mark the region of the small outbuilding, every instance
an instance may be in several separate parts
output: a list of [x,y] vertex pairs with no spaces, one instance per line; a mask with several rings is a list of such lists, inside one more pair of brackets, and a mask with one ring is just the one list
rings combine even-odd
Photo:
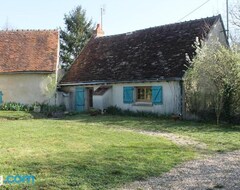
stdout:
[[57,83],[59,58],[59,32],[55,30],[5,30],[0,32],[0,102],[14,102],[26,104],[32,104],[36,102],[41,103],[50,103],[52,97]]

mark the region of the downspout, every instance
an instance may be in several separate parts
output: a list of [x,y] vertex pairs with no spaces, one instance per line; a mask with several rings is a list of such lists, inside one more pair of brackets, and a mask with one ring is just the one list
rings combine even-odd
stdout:
[[60,67],[59,69],[60,63],[60,31],[58,30],[57,29],[58,33],[58,41],[57,54],[57,58],[56,69],[55,67],[56,71],[56,76],[55,80],[56,88],[54,95],[54,103],[56,107],[59,102],[57,102],[58,95],[57,92],[58,83],[60,82],[59,77]]
[[185,96],[184,85],[184,81],[182,80],[179,81],[180,89],[180,95],[181,99],[180,104],[180,111],[183,119],[184,118],[185,120],[186,116],[185,103]]

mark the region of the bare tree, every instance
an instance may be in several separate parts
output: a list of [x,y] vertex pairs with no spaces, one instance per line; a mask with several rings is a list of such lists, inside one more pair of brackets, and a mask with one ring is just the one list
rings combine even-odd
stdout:
[[235,26],[239,28],[240,28],[240,0],[236,0],[232,5],[230,11],[231,19],[231,23]]

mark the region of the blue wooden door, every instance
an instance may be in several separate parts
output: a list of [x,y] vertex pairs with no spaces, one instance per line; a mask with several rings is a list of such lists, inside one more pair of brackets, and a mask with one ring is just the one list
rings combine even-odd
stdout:
[[3,94],[1,90],[0,92],[0,105],[3,103],[2,98]]
[[85,91],[83,87],[78,87],[76,88],[75,101],[75,105],[76,111],[81,112],[85,110],[85,95],[84,97]]

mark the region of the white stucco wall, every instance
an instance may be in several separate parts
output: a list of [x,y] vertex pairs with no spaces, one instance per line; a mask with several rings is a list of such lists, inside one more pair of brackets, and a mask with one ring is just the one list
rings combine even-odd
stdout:
[[58,92],[58,103],[56,104],[61,105],[61,104],[65,105],[67,110],[70,111],[74,111],[75,109],[75,88],[77,87],[73,86],[66,86],[68,87],[64,87],[61,89],[65,92]]
[[93,108],[102,110],[103,108],[103,96],[98,96],[100,95],[96,96],[93,96]]
[[[113,85],[112,90],[112,105],[115,106],[119,107],[122,109],[134,111],[144,111],[162,114],[165,114],[180,113],[180,107],[181,103],[180,96],[180,89],[179,82],[172,81],[174,82],[163,82],[143,83],[135,83],[121,84],[117,84]],[[163,94],[163,104],[157,105],[148,104],[146,105],[136,103],[130,104],[124,104],[123,101],[123,87],[126,86],[134,86],[132,87],[141,86],[162,86]]]
[[208,36],[208,38],[206,42],[207,44],[209,43],[213,43],[217,41],[218,41],[223,45],[227,45],[227,42],[224,29],[220,20],[213,26],[213,27]]
[[[93,98],[93,106],[94,108],[102,110],[102,111],[108,107],[112,105],[112,88],[108,89],[103,95],[94,95]],[[95,88],[96,90],[96,87]]]
[[108,90],[104,95],[103,98],[103,109],[105,109],[113,104],[112,101],[112,88],[111,88],[109,89]]
[[[171,113],[179,114],[181,111],[181,97],[180,92],[181,92],[180,88],[179,81],[173,81],[169,82],[159,82],[137,83],[130,83],[112,84],[110,89],[102,96],[93,96],[93,106],[94,108],[103,110],[110,106],[116,106],[124,110],[139,111],[151,112],[161,114],[173,114]],[[123,86],[131,86],[135,87],[140,86],[162,86],[163,94],[163,104],[158,105],[154,105],[150,103],[146,104],[137,103],[127,104],[123,103]],[[75,96],[74,94],[76,86],[70,87],[64,87],[63,89],[73,95],[67,98],[70,106],[69,105],[70,110],[74,108]],[[95,85],[90,87],[93,87],[95,91],[101,85]],[[88,85],[84,87],[89,87]]]
[[53,97],[53,93],[49,94],[49,90],[48,89],[49,84],[53,82],[56,82],[54,75],[48,74],[31,74],[24,73],[20,74],[0,74],[0,91],[2,91],[3,95],[3,102],[14,102],[26,104],[32,104],[36,102],[43,103],[49,103],[50,99]]

